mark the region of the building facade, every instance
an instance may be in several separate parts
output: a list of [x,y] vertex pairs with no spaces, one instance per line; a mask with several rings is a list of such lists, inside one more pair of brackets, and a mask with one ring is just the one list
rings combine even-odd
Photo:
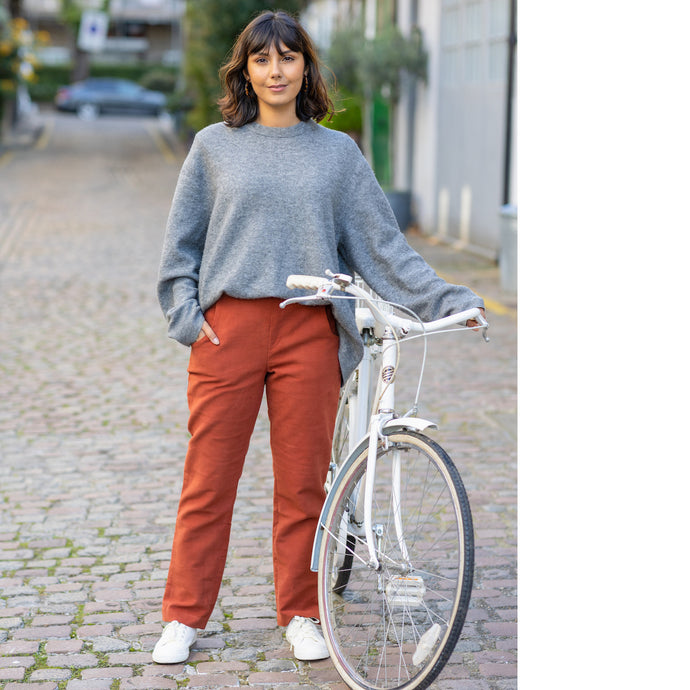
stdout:
[[[176,65],[182,61],[182,40],[181,27],[187,0],[110,0],[108,13],[109,17],[108,30],[103,49],[98,55],[99,62],[120,62],[135,61]],[[47,30],[51,37],[51,45],[41,53],[41,61],[45,63],[68,63],[71,58],[71,50],[74,40],[60,17],[61,0],[23,0],[23,12],[34,30]],[[80,4],[87,10],[102,10],[103,0],[81,0]]]
[[[415,26],[421,30],[428,57],[428,78],[405,89],[396,109],[392,137],[394,187],[412,191],[414,216],[422,232],[497,260],[501,250],[502,207],[506,204],[517,205],[517,165],[515,108],[511,107],[515,94],[513,50],[515,36],[514,23],[515,2],[506,0],[396,0],[392,19],[406,35]],[[316,0],[304,15],[304,21],[322,46],[327,43],[329,33],[345,14],[351,16],[358,10],[365,17],[376,17],[380,0],[365,0],[359,3]]]

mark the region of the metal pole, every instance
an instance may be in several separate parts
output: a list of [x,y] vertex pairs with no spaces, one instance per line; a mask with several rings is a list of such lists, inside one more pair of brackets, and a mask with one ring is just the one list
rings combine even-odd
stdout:
[[508,39],[508,73],[506,99],[505,142],[503,180],[503,205],[510,204],[511,161],[512,145],[513,134],[512,130],[514,85],[515,77],[515,49],[517,41],[516,28],[516,0],[510,0],[510,27]]

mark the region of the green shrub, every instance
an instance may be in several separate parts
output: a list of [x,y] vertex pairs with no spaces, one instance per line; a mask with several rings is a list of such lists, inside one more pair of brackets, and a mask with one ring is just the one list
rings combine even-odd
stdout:
[[177,72],[169,69],[164,69],[159,67],[151,69],[144,73],[138,81],[143,87],[168,94],[172,94],[175,90],[177,79]]

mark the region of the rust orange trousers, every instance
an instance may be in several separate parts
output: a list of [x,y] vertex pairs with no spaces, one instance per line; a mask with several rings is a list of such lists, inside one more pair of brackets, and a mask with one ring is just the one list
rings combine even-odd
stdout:
[[324,484],[330,458],[330,450],[340,385],[337,331],[330,307],[295,305],[280,310],[278,299],[241,300],[224,296],[204,314],[221,342],[217,347],[205,337],[193,345],[190,357],[188,389],[190,439],[187,453],[168,576],[163,601],[163,621],[176,620],[191,627],[204,628],[215,606],[226,562],[232,515],[238,486],[253,429],[265,389],[269,419],[274,476],[273,525],[273,563],[278,625],[286,626],[294,615],[318,617],[317,580],[310,567],[313,539],[325,497]]

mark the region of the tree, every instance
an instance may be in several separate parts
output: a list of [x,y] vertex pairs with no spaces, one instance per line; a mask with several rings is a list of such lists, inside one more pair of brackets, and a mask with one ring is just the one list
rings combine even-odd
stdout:
[[[188,124],[196,130],[219,120],[219,113],[216,101],[222,95],[218,75],[219,69],[228,56],[236,39],[248,22],[262,11],[273,8],[274,4],[258,0],[196,0],[187,3],[186,21],[187,43],[185,54],[184,72],[186,87],[195,104],[188,116]],[[280,0],[280,8],[288,12],[297,13],[308,5],[309,0]]]
[[364,148],[382,185],[389,186],[392,178],[392,165],[390,147],[390,134],[393,111],[399,99],[404,78],[409,80],[426,79],[427,69],[427,55],[423,47],[421,33],[416,29],[406,38],[394,24],[387,24],[378,29],[373,38],[365,38],[363,27],[357,25],[341,27],[333,34],[326,61],[327,65],[334,72],[339,87],[348,92],[363,103]]

